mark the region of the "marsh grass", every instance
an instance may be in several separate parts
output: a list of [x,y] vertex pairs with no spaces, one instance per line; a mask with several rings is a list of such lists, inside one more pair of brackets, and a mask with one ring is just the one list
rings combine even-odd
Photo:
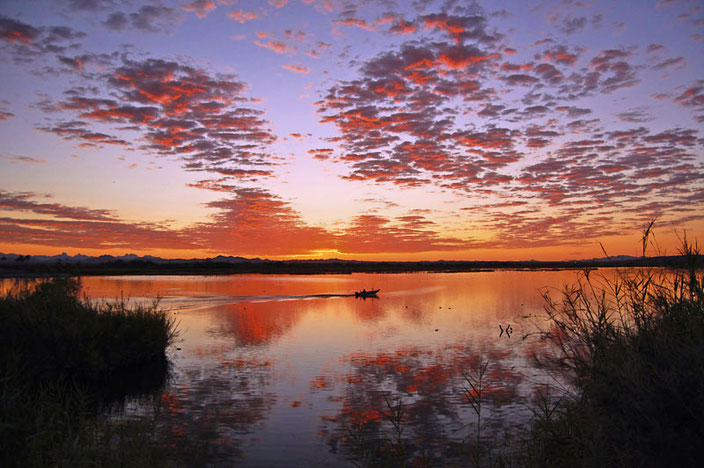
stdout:
[[[565,288],[556,300],[548,290],[544,294],[547,318],[541,337],[551,348],[539,363],[569,385],[568,390],[560,395],[538,394],[532,428],[525,447],[525,465],[549,466],[699,466],[704,459],[701,448],[704,438],[704,275],[696,266],[701,257],[698,247],[683,238],[680,252],[687,260],[687,270],[642,269],[621,271],[611,278],[586,269],[576,284]],[[643,255],[652,233],[652,224],[643,232]]]
[[142,461],[151,459],[149,453],[139,454],[150,439],[148,418],[111,427],[107,419],[121,408],[128,397],[147,394],[159,395],[167,381],[169,368],[165,350],[177,335],[173,319],[155,305],[131,307],[125,300],[98,304],[79,297],[80,283],[71,279],[57,279],[30,285],[21,285],[8,291],[0,300],[0,446],[0,466],[95,466],[126,465],[118,461],[130,456],[135,458],[130,465],[145,466]]

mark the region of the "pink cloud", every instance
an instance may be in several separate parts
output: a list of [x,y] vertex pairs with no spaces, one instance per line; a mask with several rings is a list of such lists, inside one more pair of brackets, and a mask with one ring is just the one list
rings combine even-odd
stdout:
[[343,19],[333,20],[333,23],[348,26],[353,26],[370,31],[375,31],[376,29],[374,26],[367,23],[366,20],[354,18]]
[[298,73],[303,73],[305,74],[310,73],[310,69],[307,67],[300,65],[283,65],[282,68]]
[[212,0],[196,0],[181,8],[185,11],[194,12],[199,19],[202,19],[208,16],[209,13],[216,9],[216,3]]
[[230,18],[241,23],[258,18],[258,13],[252,11],[245,12],[244,13],[242,9],[231,12],[228,15]]
[[271,40],[266,42],[260,41],[253,41],[257,46],[265,48],[273,51],[280,54],[285,54],[292,53],[296,52],[296,48],[279,41],[275,41]]

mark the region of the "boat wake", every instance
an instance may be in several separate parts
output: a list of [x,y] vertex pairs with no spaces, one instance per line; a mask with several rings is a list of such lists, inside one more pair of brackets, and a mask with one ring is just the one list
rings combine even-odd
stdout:
[[[286,295],[264,296],[168,296],[159,298],[159,307],[163,309],[175,311],[182,310],[194,310],[231,304],[244,303],[280,302],[284,301],[303,300],[309,300],[333,298],[355,297],[355,294],[310,294],[308,295]],[[127,301],[134,304],[149,304],[153,302],[155,298],[147,297],[130,297]],[[102,298],[102,300],[109,302],[109,298]]]

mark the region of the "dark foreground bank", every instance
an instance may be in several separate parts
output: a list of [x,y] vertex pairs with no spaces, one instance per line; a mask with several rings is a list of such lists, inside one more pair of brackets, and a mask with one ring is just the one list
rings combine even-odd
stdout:
[[128,462],[125,443],[148,444],[149,438],[141,434],[124,435],[116,439],[107,430],[106,419],[130,397],[149,395],[159,396],[168,378],[168,363],[165,352],[175,335],[173,319],[155,307],[131,307],[123,302],[107,304],[93,304],[79,298],[80,285],[76,280],[60,279],[40,283],[33,288],[20,288],[9,291],[0,301],[0,447],[0,466],[45,466],[118,465]]

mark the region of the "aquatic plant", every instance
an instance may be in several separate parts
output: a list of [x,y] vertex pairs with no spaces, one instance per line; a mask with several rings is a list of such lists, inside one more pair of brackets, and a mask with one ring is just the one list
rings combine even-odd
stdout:
[[[680,251],[689,268],[680,270],[644,269],[619,271],[613,278],[585,270],[575,285],[566,287],[557,300],[549,291],[545,292],[547,320],[540,337],[550,345],[550,352],[540,359],[541,364],[567,383],[569,391],[556,402],[544,394],[527,441],[524,462],[528,465],[555,466],[694,466],[703,459],[700,448],[704,438],[704,275],[696,266],[701,257],[698,245],[689,243],[685,237]],[[643,234],[643,255],[652,234],[652,222]]]

